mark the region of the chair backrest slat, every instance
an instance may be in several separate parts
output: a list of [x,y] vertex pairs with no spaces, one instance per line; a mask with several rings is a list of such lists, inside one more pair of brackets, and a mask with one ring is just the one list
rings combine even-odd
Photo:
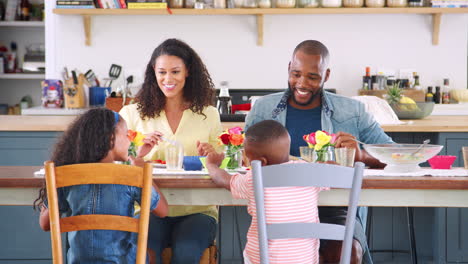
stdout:
[[61,166],[55,168],[56,180],[56,188],[85,184],[118,184],[139,187],[143,187],[143,168],[132,166],[108,163],[90,163],[88,164],[81,164]]
[[262,168],[263,170],[262,174],[268,176],[263,178],[263,184],[264,188],[273,187],[298,186],[302,187],[305,186],[315,186],[320,187],[324,186],[334,188],[351,188],[353,180],[354,170],[353,168],[328,164],[324,168],[324,164],[314,163],[291,163],[285,164],[267,166]]
[[[336,240],[343,240],[340,264],[346,264],[350,263],[351,251],[357,206],[361,189],[364,166],[361,162],[356,162],[354,168],[328,164],[314,163],[289,163],[262,167],[260,161],[252,161],[252,168],[257,214],[258,233],[261,264],[269,264],[268,245],[268,239],[293,238],[316,238]],[[266,224],[266,218],[264,194],[264,188],[281,187],[297,187],[302,187],[309,186],[339,188],[351,189],[349,197],[348,210],[345,226],[319,223],[296,223]]]
[[138,219],[130,217],[125,216],[109,215],[99,215],[96,214],[92,215],[81,215],[62,218],[60,222],[60,228],[62,233],[67,232],[85,230],[114,230],[131,232],[138,233]]
[[[70,165],[55,167],[53,162],[47,161],[45,165],[47,194],[49,206],[49,214],[53,260],[54,264],[59,264],[63,263],[63,258],[61,237],[60,233],[65,232],[85,230],[113,230],[133,232],[138,232],[138,239],[136,261],[137,264],[141,264],[146,263],[148,230],[152,184],[152,164],[146,163],[144,169],[138,167],[125,165],[105,163],[94,163]],[[110,215],[82,215],[60,218],[59,212],[58,201],[57,188],[83,184],[115,184],[133,186],[142,188],[141,194],[140,215],[139,219],[126,216]]]
[[267,224],[268,239],[300,238],[318,238],[330,240],[343,240],[344,236],[345,226],[341,225],[320,223],[279,223],[277,224]]

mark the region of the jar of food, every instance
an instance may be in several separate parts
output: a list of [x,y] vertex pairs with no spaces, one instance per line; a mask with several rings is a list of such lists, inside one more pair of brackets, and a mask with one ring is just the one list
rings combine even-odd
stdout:
[[407,5],[407,0],[387,0],[387,6],[390,7],[406,7]]
[[258,5],[259,8],[271,8],[271,1],[269,0],[259,0]]
[[365,3],[366,7],[376,8],[380,7],[384,7],[385,5],[385,0],[366,0]]
[[321,0],[321,6],[324,7],[328,7],[332,8],[341,7],[342,5],[342,0]]
[[294,8],[296,5],[296,0],[276,0],[276,8]]
[[216,9],[222,9],[226,8],[226,0],[214,0],[213,3],[213,7]]
[[182,0],[170,0],[169,3],[169,7],[172,8],[183,8],[184,1]]
[[350,7],[355,8],[362,7],[364,3],[364,0],[343,0],[343,6],[346,7]]
[[319,1],[317,0],[299,0],[299,7],[304,8],[314,8],[319,6]]

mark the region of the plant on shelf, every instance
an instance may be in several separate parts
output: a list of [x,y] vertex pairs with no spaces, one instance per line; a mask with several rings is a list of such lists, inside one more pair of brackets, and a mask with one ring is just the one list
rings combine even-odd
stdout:
[[218,137],[220,145],[225,145],[225,156],[229,158],[229,163],[228,161],[227,169],[236,169],[242,167],[242,150],[244,139],[244,131],[239,127],[235,127],[225,131]]
[[313,150],[312,154],[314,157],[307,159],[314,162],[325,162],[333,159],[332,157],[333,153],[330,148],[331,147],[335,146],[336,138],[336,134],[331,134],[325,131],[317,130],[318,131],[303,136],[304,141],[308,144],[309,148]]

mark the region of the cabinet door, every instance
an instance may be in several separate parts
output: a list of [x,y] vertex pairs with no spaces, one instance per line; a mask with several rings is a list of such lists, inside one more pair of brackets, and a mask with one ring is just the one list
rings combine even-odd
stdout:
[[47,260],[51,264],[52,255],[51,250],[50,233],[44,231],[39,227],[38,212],[33,211],[32,206],[0,206],[0,217],[2,220],[0,227],[0,263],[17,263],[13,261],[16,260],[23,261],[20,263],[46,263]]
[[447,232],[446,236],[447,254],[447,262],[465,263],[468,262],[468,208],[447,208]]
[[440,136],[441,143],[439,144],[445,145],[445,153],[443,149],[442,152],[446,155],[452,155],[457,156],[457,158],[452,166],[457,167],[463,167],[464,165],[462,151],[462,147],[464,146],[468,146],[468,133],[441,133]]
[[13,132],[0,132],[0,166],[38,166],[43,165],[44,161],[49,159],[51,155],[52,149],[57,137],[62,133],[58,132],[25,132],[15,131]]

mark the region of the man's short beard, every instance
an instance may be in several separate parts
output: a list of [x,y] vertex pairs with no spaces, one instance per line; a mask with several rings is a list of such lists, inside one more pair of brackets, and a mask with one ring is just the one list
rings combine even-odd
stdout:
[[288,92],[289,90],[289,95],[292,99],[294,103],[300,106],[306,106],[310,105],[317,96],[321,96],[321,95],[323,91],[323,84],[320,88],[315,94],[313,94],[307,102],[303,103],[297,101],[294,95],[293,89],[288,82],[288,88],[289,86]]

